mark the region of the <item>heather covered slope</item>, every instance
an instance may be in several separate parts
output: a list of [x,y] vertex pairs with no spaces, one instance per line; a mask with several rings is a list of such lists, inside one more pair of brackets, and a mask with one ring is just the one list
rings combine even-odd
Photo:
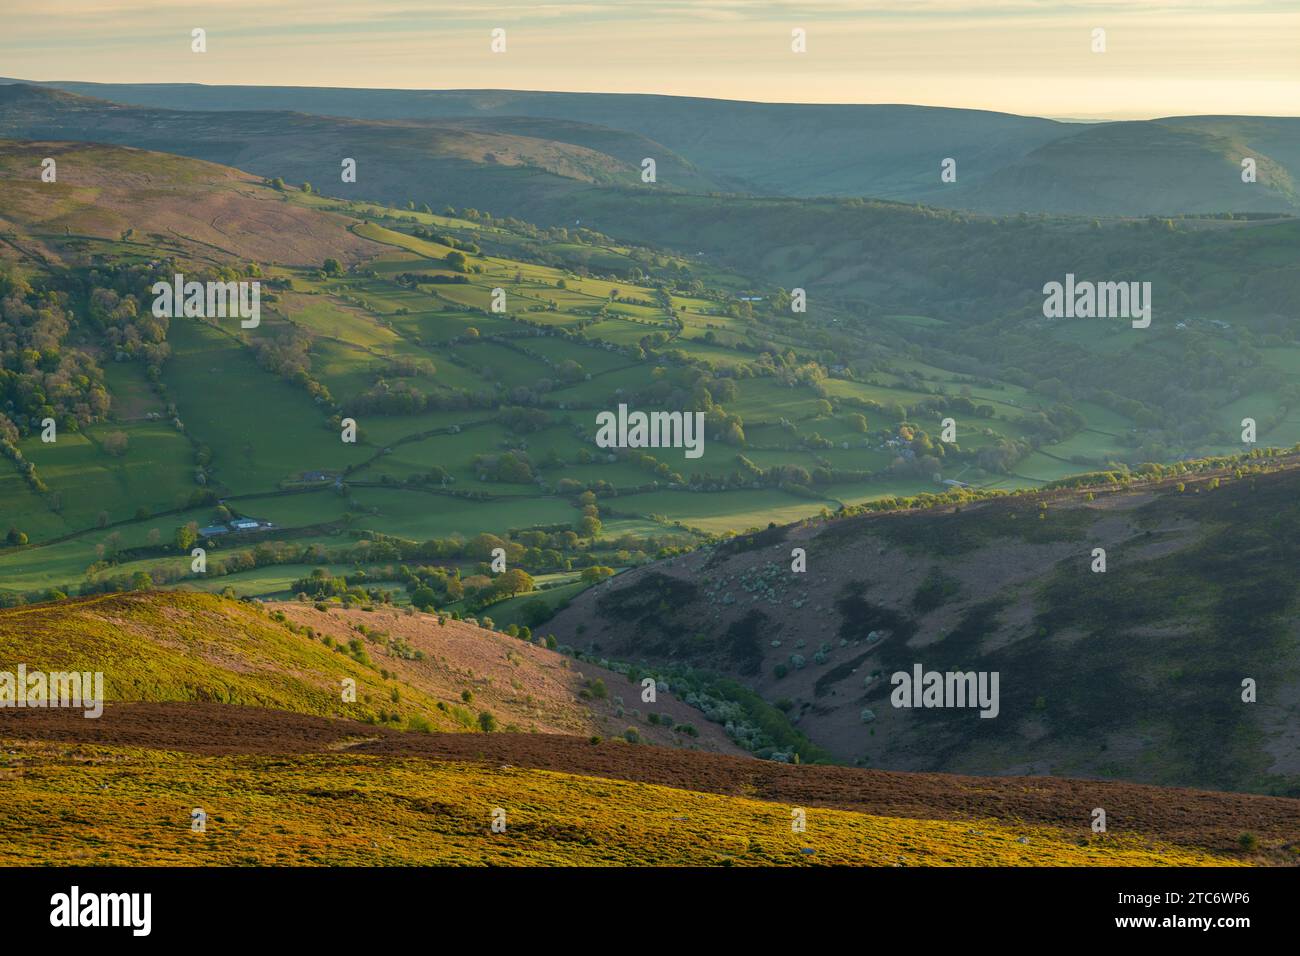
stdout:
[[[259,178],[239,170],[161,152],[77,142],[0,141],[0,234],[23,251],[36,250],[45,262],[62,263],[60,243],[75,239],[109,240],[143,252],[162,250],[196,261],[316,264],[331,256],[352,264],[378,248],[348,231],[349,219],[330,213],[287,203]],[[42,162],[47,158],[55,160],[56,182],[42,182]]]
[[[31,671],[102,671],[107,702],[216,702],[407,728],[481,732],[485,713],[494,728],[546,733],[623,734],[631,724],[646,741],[739,753],[721,730],[665,691],[654,708],[673,719],[651,723],[641,715],[615,716],[619,698],[635,708],[640,690],[623,676],[595,666],[577,665],[554,651],[466,623],[410,611],[317,611],[311,607],[268,611],[260,606],[197,593],[158,592],[120,594],[0,610],[0,666],[12,671],[22,663]],[[355,702],[343,701],[342,681],[355,680]]]
[[[84,747],[71,762],[38,747],[19,750],[25,774],[7,786],[0,830],[18,839],[6,840],[0,856],[3,865],[422,865],[603,866],[1013,865],[1192,866],[1238,864],[1239,856],[1181,847],[1136,836],[1093,841],[1060,828],[903,819],[829,809],[811,812],[807,832],[792,833],[790,808],[745,798],[695,793],[671,788],[543,771],[351,756],[197,758],[173,753]],[[204,833],[190,831],[190,814],[195,805],[210,815]],[[77,826],[40,810],[52,807],[77,816]],[[505,811],[503,832],[492,831],[495,811]]]
[[[630,572],[585,593],[547,625],[565,640],[609,658],[720,669],[749,685],[789,714],[798,729],[842,760],[883,768],[980,773],[1045,773],[1290,794],[1300,791],[1300,735],[1295,704],[1300,687],[1300,551],[1300,469],[1260,458],[1222,469],[1128,488],[1107,481],[1091,490],[1046,492],[916,511],[864,515],[771,529]],[[917,665],[936,671],[998,671],[1001,712],[988,720],[972,709],[906,709],[890,706],[891,674]],[[791,572],[791,552],[806,550],[808,572]],[[1243,679],[1257,683],[1258,702],[1242,702]],[[1092,572],[1096,547],[1106,550],[1107,572]]]
[[[0,776],[9,799],[0,811],[0,828],[29,838],[5,843],[4,862],[79,863],[372,864],[391,863],[798,865],[1202,865],[1294,863],[1300,816],[1295,800],[1078,780],[961,777],[784,764],[606,740],[535,734],[414,734],[345,721],[216,704],[131,704],[111,706],[97,722],[57,710],[0,713]],[[35,807],[78,806],[75,827]],[[190,811],[197,805],[209,815],[204,834],[190,832]],[[1107,809],[1106,833],[1092,832],[1093,809]],[[491,833],[492,814],[505,811],[505,833]],[[798,809],[806,815],[803,833],[790,827]]]
[[[0,660],[47,671],[103,668],[109,702],[97,720],[71,709],[0,709],[0,863],[7,865],[921,865],[1285,865],[1294,861],[1300,814],[1291,800],[1064,780],[994,780],[783,764],[730,754],[716,727],[688,736],[628,716],[638,735],[612,735],[602,700],[583,693],[599,680],[620,691],[619,675],[492,632],[430,615],[263,607],[204,595],[139,593],[0,611]],[[495,714],[506,733],[464,725],[470,707]],[[357,682],[357,704],[339,701],[333,686],[350,677]],[[1096,804],[1111,814],[1106,834],[1090,830]],[[662,692],[655,711],[676,714],[687,709]],[[191,829],[195,807],[207,815],[203,832]],[[505,832],[491,828],[504,812]],[[460,686],[469,696],[446,700]]]

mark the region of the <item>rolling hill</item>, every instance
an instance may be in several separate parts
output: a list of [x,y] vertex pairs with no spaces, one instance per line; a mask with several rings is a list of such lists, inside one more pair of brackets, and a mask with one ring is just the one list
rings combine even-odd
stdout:
[[403,195],[402,186],[437,180],[471,200],[491,182],[519,189],[524,183],[631,184],[640,181],[642,158],[655,156],[661,178],[671,189],[716,189],[719,185],[668,149],[639,135],[570,121],[520,118],[493,125],[476,119],[420,120],[367,120],[284,111],[200,112],[135,107],[24,84],[0,85],[0,134],[14,133],[15,137],[112,143],[196,157],[262,174],[323,183],[340,183],[342,158],[356,159],[358,194],[372,198]]
[[[20,83],[1,89],[0,197],[0,669],[103,671],[109,704],[97,721],[68,710],[0,708],[4,864],[1153,865],[1294,864],[1300,839],[1298,581],[1300,351],[1295,314],[1297,220],[1285,216],[1297,143],[1287,122],[1222,116],[1098,126],[914,107],[830,108],[478,91],[450,94],[245,90],[218,104],[206,88],[153,88],[140,106]],[[1042,283],[1072,274],[1151,282],[1157,291],[1151,327],[1045,319]],[[153,283],[179,272],[206,281],[259,283],[263,321],[153,315]],[[699,413],[705,433],[699,458],[679,448],[612,448],[597,439],[598,414],[620,406]],[[976,707],[892,707],[891,677],[914,669],[998,675],[1000,695]],[[927,164],[952,135],[971,162],[945,198],[994,215],[855,196],[856,183],[913,201],[929,190]],[[1266,206],[1234,217],[1236,154],[1256,152]],[[1185,220],[1134,215],[1193,195],[1200,198]],[[1157,182],[1167,161],[1189,170],[1190,187]],[[1012,215],[1024,197],[1070,216]],[[658,157],[660,183],[638,181],[642,156]],[[358,159],[357,183],[335,180],[343,156]],[[810,311],[791,311],[794,287],[810,292]],[[39,179],[45,157],[58,161],[57,182]]]
[[[623,675],[594,665],[577,667],[554,650],[444,616],[381,609],[369,611],[287,606],[275,611],[210,595],[161,592],[123,594],[0,610],[0,660],[24,663],[29,671],[102,671],[107,715],[126,704],[216,703],[262,709],[267,714],[341,718],[374,726],[479,733],[484,729],[479,715],[492,714],[492,726],[521,732],[620,735],[632,724],[645,741],[738,754],[723,732],[665,690],[656,707],[656,721],[621,713],[620,700],[639,701],[640,689]],[[355,682],[355,701],[343,700],[343,680]]]
[[[5,182],[5,196],[0,202],[0,230],[25,251],[38,250],[42,258],[63,264],[55,241],[101,239],[146,251],[168,253],[201,263],[250,262],[318,263],[331,256],[355,264],[371,246],[347,230],[350,221],[330,213],[289,206],[258,177],[224,166],[144,150],[63,142],[0,141],[0,178]],[[57,182],[45,183],[38,176],[45,158],[56,161]]]
[[[1037,487],[1078,472],[1239,450],[1242,418],[1256,419],[1259,446],[1289,447],[1300,440],[1294,328],[1287,318],[1296,222],[1190,226],[971,221],[914,207],[744,199],[692,238],[721,249],[734,234],[792,250],[801,231],[845,255],[811,260],[733,251],[734,264],[618,240],[582,226],[546,227],[469,208],[430,211],[343,200],[201,161],[116,146],[9,141],[0,169],[0,287],[3,317],[0,603],[159,585],[282,599],[319,567],[312,597],[404,603],[424,587],[450,612],[529,627],[610,571],[634,566],[729,534],[887,497],[929,495],[958,482],[986,492]],[[1163,274],[1187,300],[1172,316],[1161,306],[1150,330],[1043,321],[1022,278],[1027,262],[1049,276],[1075,258]],[[154,320],[151,283],[179,272],[263,283],[263,323],[253,330],[229,321]],[[596,447],[597,413],[622,404],[699,409],[709,428],[701,458]],[[704,196],[632,197],[642,222],[682,235],[718,201]],[[514,593],[492,591],[485,561],[499,544],[529,576]],[[814,310],[790,316],[774,277],[812,278]],[[207,572],[192,572],[177,535],[213,526]],[[970,248],[961,274],[933,275],[931,241]],[[822,301],[816,289],[861,279],[874,302]],[[40,158],[60,156],[59,182],[39,182]],[[342,418],[359,422],[357,442],[339,441]],[[257,530],[223,537],[235,517],[253,521]],[[888,263],[889,274],[918,282],[882,283],[872,264]],[[946,415],[957,423],[956,441],[937,440]],[[56,418],[59,439],[42,441],[41,421]],[[509,299],[504,313],[490,307],[497,288]]]
[[[1271,120],[1231,117],[1216,123],[1201,123],[1193,118],[1099,125],[1046,144],[984,177],[957,183],[949,197],[939,188],[918,197],[933,204],[1004,214],[1032,210],[1086,216],[1132,216],[1229,212],[1294,212],[1300,205],[1294,176],[1299,169],[1295,141],[1300,134],[1300,120]],[[1256,183],[1243,183],[1241,161],[1248,157],[1256,160]],[[1266,150],[1264,144],[1286,150],[1276,158]]]
[[[629,572],[583,593],[545,626],[589,656],[662,667],[715,668],[745,683],[789,715],[796,727],[839,759],[873,767],[966,773],[1088,776],[1294,795],[1300,791],[1300,755],[1294,702],[1300,676],[1296,531],[1300,471],[1294,459],[1245,458],[1208,470],[1125,487],[1109,477],[1084,487],[926,509],[841,516],[763,531]],[[893,674],[926,671],[1000,673],[1000,708],[991,720],[968,708],[910,709],[895,705]],[[1258,702],[1243,702],[1245,679],[1260,687]],[[807,572],[793,571],[794,548],[806,552]],[[1105,550],[1105,572],[1095,571],[1098,548]]]
[[[728,191],[791,197],[851,196],[924,203],[991,214],[1038,212],[1092,216],[1246,212],[1295,212],[1300,206],[1293,184],[1300,166],[1300,119],[1284,117],[1183,117],[1093,125],[982,111],[899,105],[774,104],[649,95],[478,90],[417,91],[55,82],[47,86],[127,104],[174,110],[283,110],[369,120],[448,120],[474,117],[475,128],[507,134],[522,127],[541,138],[565,138],[563,122],[602,129],[601,142],[620,134],[645,138],[694,168],[675,168],[661,180],[691,191],[706,189],[707,179]],[[1239,164],[1247,155],[1259,161],[1258,183],[1244,189]],[[957,183],[940,184],[940,162],[949,157],[957,159]],[[588,131],[577,142],[597,145]],[[639,162],[634,149],[623,161]]]
[[[1286,864],[1295,856],[1294,801],[1062,780],[1036,783],[783,765],[739,756],[720,731],[664,689],[654,712],[684,722],[693,712],[700,731],[631,713],[614,715],[606,691],[639,691],[620,674],[487,629],[412,612],[319,610],[306,605],[271,608],[204,595],[137,593],[0,610],[0,660],[22,663],[27,672],[103,671],[106,706],[96,720],[70,709],[0,707],[0,777],[6,792],[0,827],[25,838],[7,840],[0,861],[7,865],[288,865],[1181,865]],[[1090,833],[1091,808],[1100,803],[1111,816],[1106,834]],[[355,703],[339,691],[344,678],[356,681]],[[194,808],[204,813],[204,827],[192,828]],[[490,726],[472,712],[495,716]],[[804,830],[789,825],[803,813]]]

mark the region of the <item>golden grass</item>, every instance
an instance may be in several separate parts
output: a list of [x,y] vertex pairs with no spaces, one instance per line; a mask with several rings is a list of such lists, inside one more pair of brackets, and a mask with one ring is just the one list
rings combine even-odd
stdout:
[[[0,611],[0,670],[14,670],[21,662],[30,670],[103,672],[107,701],[208,701],[264,707],[307,714],[371,721],[383,713],[425,717],[433,729],[464,729],[433,697],[394,678],[384,680],[376,665],[368,666],[276,621],[257,608],[202,593],[162,592],[119,594]],[[346,677],[356,681],[356,703],[344,703],[341,683]],[[366,652],[376,651],[356,634]]]
[[[1101,839],[1045,827],[893,818],[808,807],[805,833],[791,832],[791,806],[656,786],[519,768],[341,754],[284,757],[246,756],[216,758],[136,749],[6,742],[3,800],[0,804],[0,865],[794,865],[1109,865],[1231,865],[1240,861],[1130,837]],[[206,833],[191,832],[190,813],[197,806],[208,813]],[[506,832],[491,832],[492,813],[497,807],[506,811]]]

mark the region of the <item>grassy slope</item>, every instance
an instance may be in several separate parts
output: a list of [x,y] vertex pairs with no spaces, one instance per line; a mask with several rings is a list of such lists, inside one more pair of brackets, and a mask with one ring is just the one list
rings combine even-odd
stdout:
[[[634,702],[640,689],[621,675],[592,665],[574,667],[558,653],[465,623],[387,609],[324,612],[298,604],[285,606],[286,622],[258,607],[195,591],[124,594],[0,610],[0,667],[12,671],[22,662],[30,670],[103,672],[107,702],[206,701],[357,720],[389,722],[448,731],[478,731],[477,715],[491,712],[500,728],[553,733],[618,735],[631,725],[648,741],[668,745],[737,753],[720,727],[708,724],[698,712],[665,693],[656,710],[673,720],[651,726],[643,715],[616,715],[615,697]],[[325,635],[341,646],[358,641],[368,663],[323,644]],[[608,695],[599,699],[581,696],[585,685],[601,679]],[[356,703],[341,701],[341,680],[356,680]],[[693,738],[669,729],[689,722],[698,726],[699,736]]]
[[[373,719],[381,709],[424,717],[449,729],[457,729],[453,720],[437,709],[434,697],[398,681],[384,681],[376,670],[288,629],[253,607],[198,593],[112,595],[0,611],[0,657],[10,669],[24,662],[30,670],[102,672],[107,701],[212,701],[259,706],[307,714]],[[341,700],[341,680],[356,680],[357,703],[346,705]],[[400,688],[401,703],[389,700],[394,687]]]
[[[348,755],[200,757],[132,748],[79,747],[71,760],[59,755],[65,749],[36,744],[17,750],[18,771],[7,770],[6,799],[0,809],[0,865],[127,865],[1204,865],[1236,862],[1224,856],[1127,837],[1101,840],[1046,827],[896,818],[820,808],[807,809],[807,832],[792,833],[790,808],[782,804],[546,771]],[[191,832],[191,810],[197,807],[209,814],[205,833]],[[493,811],[505,810],[506,832],[492,833]]]

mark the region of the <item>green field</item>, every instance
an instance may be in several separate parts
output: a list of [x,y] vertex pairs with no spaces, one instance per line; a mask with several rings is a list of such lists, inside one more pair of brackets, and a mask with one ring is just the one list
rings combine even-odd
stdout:
[[[745,270],[785,267],[759,260],[731,270],[697,257],[635,248],[595,233],[549,241],[502,221],[404,211],[287,191],[276,200],[313,213],[328,205],[367,251],[350,268],[328,275],[314,264],[263,266],[279,285],[257,330],[187,319],[171,320],[155,385],[142,361],[102,361],[109,411],[47,444],[27,426],[16,446],[40,476],[38,492],[7,459],[0,459],[0,524],[27,535],[27,547],[0,547],[0,593],[35,593],[174,568],[180,558],[167,549],[178,526],[224,520],[218,506],[276,525],[260,539],[295,543],[308,534],[337,550],[370,531],[415,541],[580,526],[582,489],[597,489],[600,538],[566,543],[566,560],[600,550],[613,537],[654,538],[679,525],[704,535],[732,533],[883,498],[942,491],[934,476],[992,490],[1034,487],[1084,471],[1183,453],[1232,449],[1242,416],[1258,419],[1262,444],[1300,442],[1300,399],[1291,380],[1300,368],[1300,346],[1272,338],[1254,349],[1254,388],[1217,380],[1202,382],[1198,438],[1180,444],[1178,427],[1154,428],[1152,413],[1110,388],[1085,389],[1075,368],[1131,358],[1178,368],[1204,354],[1227,368],[1245,367],[1243,347],[1207,320],[1137,338],[1130,329],[1075,322],[1023,329],[1002,318],[991,320],[1009,344],[1005,362],[974,359],[990,332],[918,304],[861,318],[852,304],[823,305],[797,322],[770,310],[772,283]],[[701,410],[710,416],[702,458],[687,459],[681,449],[646,449],[653,462],[595,446],[596,415],[623,402],[642,410]],[[141,265],[179,249],[163,236],[97,240],[84,247],[110,268]],[[912,442],[918,429],[933,443],[948,414],[957,422],[957,444],[937,459]],[[258,590],[284,581],[272,566],[234,575]],[[1054,349],[1026,373],[1025,350],[1045,337]],[[359,443],[340,441],[341,418],[357,420]],[[448,263],[454,244],[469,245],[463,273]],[[526,471],[495,472],[505,455],[526,462]],[[506,290],[507,311],[491,312],[492,289]],[[217,550],[248,553],[253,546],[231,537]],[[846,237],[834,254],[857,255],[862,245]],[[761,294],[742,309],[735,296]]]

